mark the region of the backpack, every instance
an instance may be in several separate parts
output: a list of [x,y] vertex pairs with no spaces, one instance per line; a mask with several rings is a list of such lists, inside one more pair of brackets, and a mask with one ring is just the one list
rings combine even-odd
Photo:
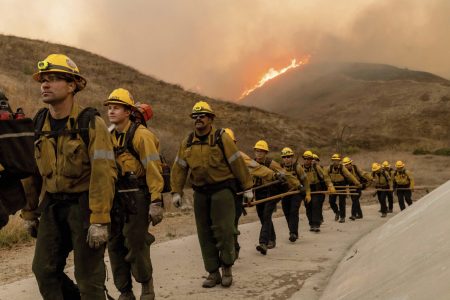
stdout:
[[[135,133],[137,129],[141,124],[146,127],[145,123],[143,124],[140,122],[132,122],[130,127],[127,132],[123,147],[120,147],[115,150],[116,155],[127,151],[133,155],[140,162],[140,156],[134,148],[132,143]],[[163,155],[159,154],[160,159],[161,163],[162,172],[161,174],[163,178],[164,184],[163,188],[162,193],[166,193],[171,191],[170,178],[170,167],[167,161]]]
[[0,123],[0,163],[4,170],[0,174],[0,182],[11,179],[17,180],[31,176],[37,172],[37,168],[34,156],[34,132],[33,121],[28,118],[21,119],[1,120]]

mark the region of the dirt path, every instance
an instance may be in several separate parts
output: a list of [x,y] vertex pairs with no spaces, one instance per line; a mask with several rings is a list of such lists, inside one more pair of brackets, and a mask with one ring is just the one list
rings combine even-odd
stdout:
[[[227,298],[238,299],[250,298],[279,299],[297,298],[310,299],[318,299],[335,268],[350,247],[363,236],[387,220],[379,217],[377,205],[364,206],[365,219],[354,222],[348,221],[342,225],[334,221],[334,217],[330,211],[325,211],[325,221],[321,233],[317,234],[307,231],[306,219],[302,212],[300,239],[295,243],[289,243],[287,228],[285,219],[281,217],[274,219],[278,239],[276,248],[270,251],[267,256],[260,255],[255,249],[260,226],[257,222],[242,225],[240,239],[242,247],[241,257],[233,269],[235,281],[231,289],[218,288],[206,289],[201,288],[202,277],[206,275],[202,263],[196,234],[156,244],[152,248],[152,258],[154,267],[155,287],[158,297],[166,299],[223,299]],[[37,299],[39,295],[34,278],[28,273],[27,278],[0,285],[0,299]],[[118,296],[110,278],[107,284],[108,288],[114,296]],[[182,219],[193,219],[186,214],[177,217],[177,222]],[[28,254],[28,249],[19,255],[32,256],[32,250]],[[166,234],[167,238],[170,238],[178,233]],[[72,274],[74,269],[68,268],[67,273]],[[167,218],[165,223],[170,223],[171,218]],[[136,285],[136,295],[139,289]]]

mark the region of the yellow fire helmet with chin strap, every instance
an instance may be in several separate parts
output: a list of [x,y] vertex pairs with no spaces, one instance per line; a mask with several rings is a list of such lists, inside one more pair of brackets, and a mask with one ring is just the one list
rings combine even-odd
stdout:
[[320,158],[319,157],[317,154],[313,153],[313,159],[318,162],[320,162]]
[[254,149],[262,150],[268,152],[269,152],[269,146],[267,142],[263,140],[260,140],[255,144]]
[[281,152],[281,157],[289,157],[294,155],[294,151],[290,148],[288,147],[286,147],[282,149]]
[[344,157],[342,160],[342,164],[345,166],[346,165],[352,164],[354,162],[348,157]]
[[312,151],[308,150],[307,150],[303,153],[302,157],[305,159],[314,159],[314,155]]
[[339,154],[336,153],[332,155],[331,160],[336,161],[341,161],[341,158]]
[[112,91],[108,98],[104,103],[105,107],[106,106],[110,104],[118,104],[127,106],[133,108],[135,108],[135,102],[133,97],[129,91],[125,89],[121,88],[119,88]]
[[388,161],[384,161],[382,164],[382,167],[387,168],[391,167],[390,166],[389,162]]
[[72,76],[77,86],[76,92],[84,89],[87,83],[86,79],[81,75],[79,69],[75,63],[67,56],[63,54],[51,54],[46,58],[42,61],[39,61],[37,65],[39,71],[33,74],[33,79],[39,82],[41,81],[41,75],[49,73],[57,73]]
[[374,162],[372,165],[372,172],[376,172],[380,170],[381,169],[381,165],[378,163]]
[[215,115],[211,107],[207,102],[203,101],[196,102],[192,109],[191,116],[193,115],[200,114],[208,114],[214,116],[216,116]]
[[397,161],[395,165],[395,166],[397,169],[401,169],[405,167],[405,163],[401,161]]
[[226,128],[224,129],[225,133],[226,133],[231,137],[234,142],[237,142],[237,140],[236,140],[234,132],[229,128]]

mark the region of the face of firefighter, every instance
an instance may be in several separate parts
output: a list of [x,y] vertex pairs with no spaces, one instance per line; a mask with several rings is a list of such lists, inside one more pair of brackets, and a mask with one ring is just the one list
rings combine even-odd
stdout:
[[255,149],[254,151],[255,157],[257,161],[261,161],[264,160],[267,154],[267,151],[262,150],[258,149]]
[[304,165],[309,167],[313,163],[313,159],[311,158],[304,158]]
[[336,160],[332,160],[332,165],[336,167],[337,166],[340,164],[340,161]]
[[344,166],[349,170],[353,169],[351,167],[352,165],[351,164],[348,164]]
[[209,115],[205,114],[195,114],[190,117],[194,120],[194,124],[195,128],[198,132],[203,132],[207,133],[210,129],[212,125],[213,119]]
[[291,166],[293,162],[293,156],[284,156],[286,157],[282,157],[282,158],[284,165],[289,166]]
[[119,104],[109,104],[108,107],[108,118],[111,124],[115,124],[116,125],[124,123],[128,121],[130,116],[131,111],[123,105]]
[[41,75],[41,99],[44,103],[49,104],[56,104],[62,102],[70,96],[72,96],[76,88],[76,85],[74,81],[69,82],[61,76],[53,73],[48,73],[50,74],[45,74]]

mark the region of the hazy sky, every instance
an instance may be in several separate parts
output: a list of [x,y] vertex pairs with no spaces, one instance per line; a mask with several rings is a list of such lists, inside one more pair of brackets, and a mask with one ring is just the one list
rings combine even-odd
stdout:
[[291,59],[311,54],[311,61],[356,61],[385,63],[432,72],[450,79],[450,0],[444,0],[199,0],[94,0],[90,1],[38,0],[0,0],[0,33],[40,39],[52,42],[62,43],[91,51],[131,66],[145,73],[172,83],[180,84],[187,89],[198,91],[207,95],[231,100],[238,98],[242,91],[254,85],[270,67],[280,68],[290,64]]

